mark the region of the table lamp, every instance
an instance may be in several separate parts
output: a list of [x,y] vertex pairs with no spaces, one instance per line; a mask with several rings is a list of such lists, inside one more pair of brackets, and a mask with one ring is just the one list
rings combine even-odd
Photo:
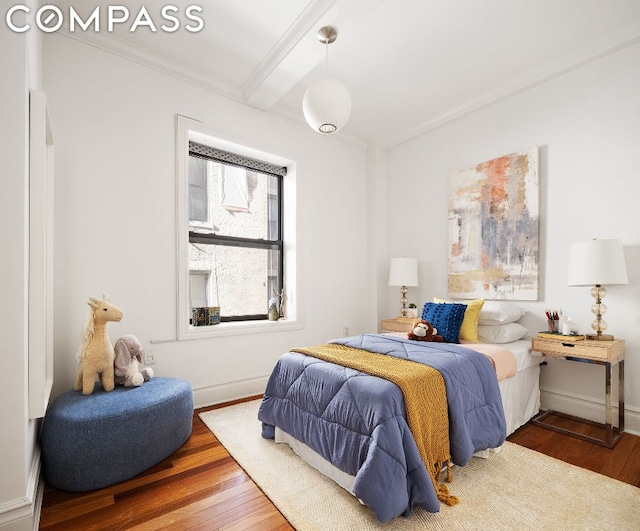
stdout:
[[418,266],[417,259],[413,258],[401,258],[393,258],[391,261],[388,286],[401,286],[401,316],[407,317],[407,300],[406,296],[408,286],[418,286]]
[[575,243],[571,245],[569,253],[568,286],[594,286],[590,292],[596,301],[591,310],[596,316],[590,327],[597,333],[593,335],[587,335],[587,339],[602,340],[613,340],[614,336],[602,333],[608,327],[602,316],[608,308],[601,302],[607,293],[603,285],[628,284],[628,280],[623,248],[621,240],[613,239],[595,239],[588,241]]

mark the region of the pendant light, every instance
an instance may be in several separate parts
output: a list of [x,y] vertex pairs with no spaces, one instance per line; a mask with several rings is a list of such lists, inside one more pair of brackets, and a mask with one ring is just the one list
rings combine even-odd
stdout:
[[337,30],[331,26],[321,27],[317,35],[318,40],[326,45],[326,64],[327,76],[316,81],[307,88],[303,100],[303,113],[308,124],[316,131],[325,134],[335,133],[346,124],[351,112],[351,97],[345,85],[336,79],[328,76],[328,45],[334,42],[337,37]]

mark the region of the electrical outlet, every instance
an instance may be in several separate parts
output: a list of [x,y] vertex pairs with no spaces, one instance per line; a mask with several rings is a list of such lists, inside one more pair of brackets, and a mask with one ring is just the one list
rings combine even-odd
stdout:
[[345,337],[349,337],[350,335],[350,331],[348,326],[344,326],[343,331],[343,336]]
[[155,354],[153,350],[145,350],[144,353],[144,364],[147,365],[155,364]]

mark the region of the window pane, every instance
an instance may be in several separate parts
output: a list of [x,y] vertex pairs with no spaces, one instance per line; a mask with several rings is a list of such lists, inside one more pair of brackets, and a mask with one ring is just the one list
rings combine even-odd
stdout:
[[[273,208],[272,204],[275,197],[276,207],[279,203],[278,195],[278,178],[273,176],[215,162],[209,160],[208,164],[211,180],[211,187],[210,196],[215,233],[219,235],[244,238],[261,239],[278,239],[271,236],[275,233],[279,235],[277,208]],[[190,185],[190,206],[192,190],[196,195],[200,190]],[[194,156],[189,158],[197,160]]]
[[209,307],[207,293],[207,283],[209,272],[195,271],[190,271],[189,277],[190,289],[189,296],[190,294],[190,305],[192,308],[197,307]]
[[220,306],[221,318],[261,314],[266,315],[269,301],[274,292],[279,293],[281,288],[278,278],[278,269],[280,261],[280,253],[275,250],[259,249],[221,245],[199,244],[189,244],[189,269],[206,270],[211,271],[211,290],[212,296],[209,305]]
[[208,196],[207,161],[194,157],[189,157],[189,220],[207,224],[209,221]]

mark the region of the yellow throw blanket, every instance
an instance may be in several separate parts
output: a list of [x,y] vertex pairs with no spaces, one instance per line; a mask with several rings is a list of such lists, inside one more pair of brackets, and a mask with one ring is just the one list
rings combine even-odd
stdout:
[[374,353],[337,344],[327,344],[312,347],[292,349],[293,351],[389,380],[400,388],[404,397],[407,421],[423,461],[430,476],[439,499],[449,505],[457,505],[458,499],[454,496],[450,495],[446,486],[438,484],[437,479],[442,468],[446,463],[448,471],[447,481],[451,481],[450,464],[449,423],[445,384],[442,375],[435,369],[423,364],[386,355]]

